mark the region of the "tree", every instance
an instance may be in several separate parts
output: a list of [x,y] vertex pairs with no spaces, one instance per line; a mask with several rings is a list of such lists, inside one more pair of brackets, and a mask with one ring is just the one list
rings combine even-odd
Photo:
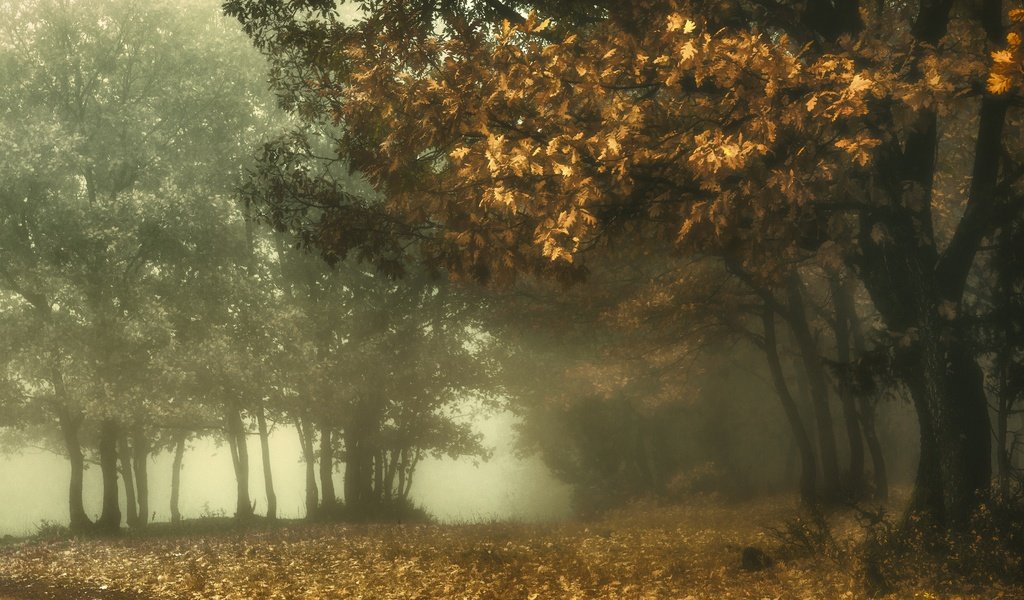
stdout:
[[[792,266],[832,244],[861,280],[893,339],[898,374],[914,400],[921,432],[921,457],[912,508],[940,524],[961,525],[989,486],[989,425],[981,374],[968,342],[962,310],[965,286],[979,246],[1019,206],[1019,160],[1001,152],[1005,123],[1019,121],[1010,89],[985,87],[992,51],[1005,44],[1000,0],[988,0],[977,13],[953,13],[951,3],[887,4],[775,4],[636,2],[627,4],[526,2],[432,3],[420,13],[410,3],[366,3],[367,16],[351,25],[337,19],[333,2],[280,2],[268,6],[237,0],[225,4],[277,63],[276,82],[296,110],[345,124],[338,152],[387,199],[383,205],[327,194],[315,219],[309,219],[286,197],[271,198],[268,214],[329,256],[344,256],[352,250],[393,263],[397,239],[419,239],[421,257],[457,277],[501,282],[526,273],[570,279],[584,273],[587,251],[618,230],[674,241],[684,251],[718,255],[740,265],[768,289],[785,288]],[[963,193],[937,179],[935,156],[954,150],[968,156],[970,184]],[[955,123],[967,110],[979,116],[948,137],[939,136],[941,122]],[[939,239],[939,223],[949,223],[950,237]],[[327,39],[339,52],[316,52]],[[538,11],[521,17],[518,7]]]
[[[173,395],[158,388],[161,364],[156,360],[175,335],[167,315],[166,279],[176,272],[171,266],[187,254],[193,220],[224,221],[200,210],[211,194],[228,192],[244,161],[244,138],[257,130],[252,115],[259,96],[252,93],[252,81],[237,75],[239,65],[257,66],[260,60],[237,37],[218,39],[227,28],[213,9],[183,17],[163,8],[131,2],[38,2],[4,3],[0,43],[3,84],[5,146],[2,157],[6,177],[0,196],[5,207],[1,237],[5,265],[0,284],[44,331],[23,352],[20,377],[32,377],[42,401],[61,430],[72,469],[69,498],[72,529],[81,530],[90,526],[81,502],[83,460],[80,436],[83,428],[99,422],[98,450],[104,485],[103,529],[117,530],[121,521],[117,484],[119,465],[133,505],[128,512],[135,524],[144,525],[148,514],[146,466],[157,417]],[[206,183],[213,172],[223,179],[221,184]]]

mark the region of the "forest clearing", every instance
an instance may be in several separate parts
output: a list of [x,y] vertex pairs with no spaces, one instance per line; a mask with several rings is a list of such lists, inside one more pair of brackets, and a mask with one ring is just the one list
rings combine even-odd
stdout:
[[[808,599],[853,599],[866,597],[858,548],[863,532],[852,512],[842,510],[829,518],[834,542],[802,546],[786,533],[795,523],[791,498],[774,498],[729,505],[698,498],[692,505],[671,507],[633,506],[587,522],[551,524],[496,523],[453,525],[415,524],[279,524],[276,528],[191,535],[154,533],[111,539],[37,539],[0,547],[0,592],[29,594],[18,598],[156,598],[179,599],[481,598]],[[1024,588],[966,580],[961,573],[923,562],[899,566],[903,580],[883,597],[898,599],[1010,599],[1023,597]],[[744,564],[743,548],[763,549],[772,564]],[[47,589],[51,595],[30,595],[32,590]]]
[[698,599],[1024,598],[1024,5],[1011,0],[0,0],[0,535],[21,534],[37,523],[37,536],[0,543],[0,598],[639,598]]

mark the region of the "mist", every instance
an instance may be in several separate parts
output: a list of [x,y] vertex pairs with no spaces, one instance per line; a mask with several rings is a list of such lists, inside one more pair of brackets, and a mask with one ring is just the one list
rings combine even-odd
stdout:
[[[510,434],[514,419],[508,415],[495,415],[474,424],[484,435],[484,444],[494,449],[494,455],[486,462],[452,459],[429,459],[422,465],[419,485],[412,493],[412,501],[444,523],[468,523],[507,520],[527,522],[546,522],[564,518],[570,514],[569,491],[565,483],[555,480],[539,460],[518,458]],[[0,480],[17,483],[0,489],[0,535],[22,536],[36,533],[41,528],[66,521],[67,508],[64,501],[69,468],[65,459],[44,450],[26,449],[17,454],[6,454],[0,464]],[[182,489],[180,503],[183,519],[231,515],[235,504],[231,460],[222,445],[205,439],[189,447],[182,468]],[[271,435],[272,464],[278,486],[280,517],[295,520],[305,515],[300,446],[295,432],[281,431]],[[152,521],[169,521],[170,472],[174,456],[165,452],[150,459]],[[101,511],[98,492],[101,487],[99,469],[94,467],[86,471],[85,504],[87,512],[95,518]],[[266,498],[257,492],[253,496],[258,511],[266,508]],[[343,481],[343,466],[335,475],[337,486]]]
[[1024,597],[1024,135],[1024,11],[987,0],[981,11],[948,3],[864,2],[442,0],[0,0],[0,598],[782,598]]

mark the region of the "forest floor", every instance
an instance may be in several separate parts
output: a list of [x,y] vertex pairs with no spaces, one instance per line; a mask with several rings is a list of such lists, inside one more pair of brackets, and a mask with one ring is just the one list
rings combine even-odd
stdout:
[[[779,531],[804,531],[791,499],[723,505],[702,500],[671,507],[637,506],[585,522],[546,524],[488,523],[456,525],[373,525],[288,523],[258,530],[134,536],[102,539],[28,539],[0,547],[0,600],[174,598],[218,599],[301,598],[534,598],[799,599],[857,599],[867,597],[857,550],[864,533],[852,512],[835,512],[828,519],[833,538],[819,549],[794,547],[792,536],[780,536]],[[917,574],[895,583],[887,598],[1007,598],[1024,599],[1024,587],[962,581],[924,564],[904,571]],[[743,567],[741,557],[747,547],[758,547],[772,557],[772,565],[754,572]]]

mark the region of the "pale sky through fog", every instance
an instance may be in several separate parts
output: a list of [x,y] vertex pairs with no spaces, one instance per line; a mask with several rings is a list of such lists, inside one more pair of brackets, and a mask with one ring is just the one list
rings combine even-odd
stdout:
[[[491,460],[474,467],[472,460],[425,459],[416,472],[411,494],[416,503],[444,522],[508,519],[531,521],[562,518],[569,515],[568,486],[556,480],[537,459],[519,459],[513,455],[512,418],[506,414],[479,421],[475,427],[485,435],[485,444],[496,450]],[[0,455],[0,507],[0,535],[33,533],[42,520],[67,523],[66,503],[69,467],[66,458],[47,452],[27,449],[22,455]],[[180,505],[183,518],[198,518],[202,513],[232,515],[235,502],[235,483],[227,445],[218,448],[211,438],[195,442],[186,453],[182,468]],[[271,439],[272,462],[279,515],[285,519],[304,515],[304,466],[299,459],[301,450],[293,427],[280,426]],[[172,455],[166,452],[153,457],[149,464],[150,506],[158,521],[169,521],[169,496]],[[259,515],[266,510],[258,438],[252,435],[249,442],[250,464],[250,491]],[[100,511],[100,471],[96,465],[86,471],[85,506],[91,517]],[[343,465],[334,477],[340,495]]]

